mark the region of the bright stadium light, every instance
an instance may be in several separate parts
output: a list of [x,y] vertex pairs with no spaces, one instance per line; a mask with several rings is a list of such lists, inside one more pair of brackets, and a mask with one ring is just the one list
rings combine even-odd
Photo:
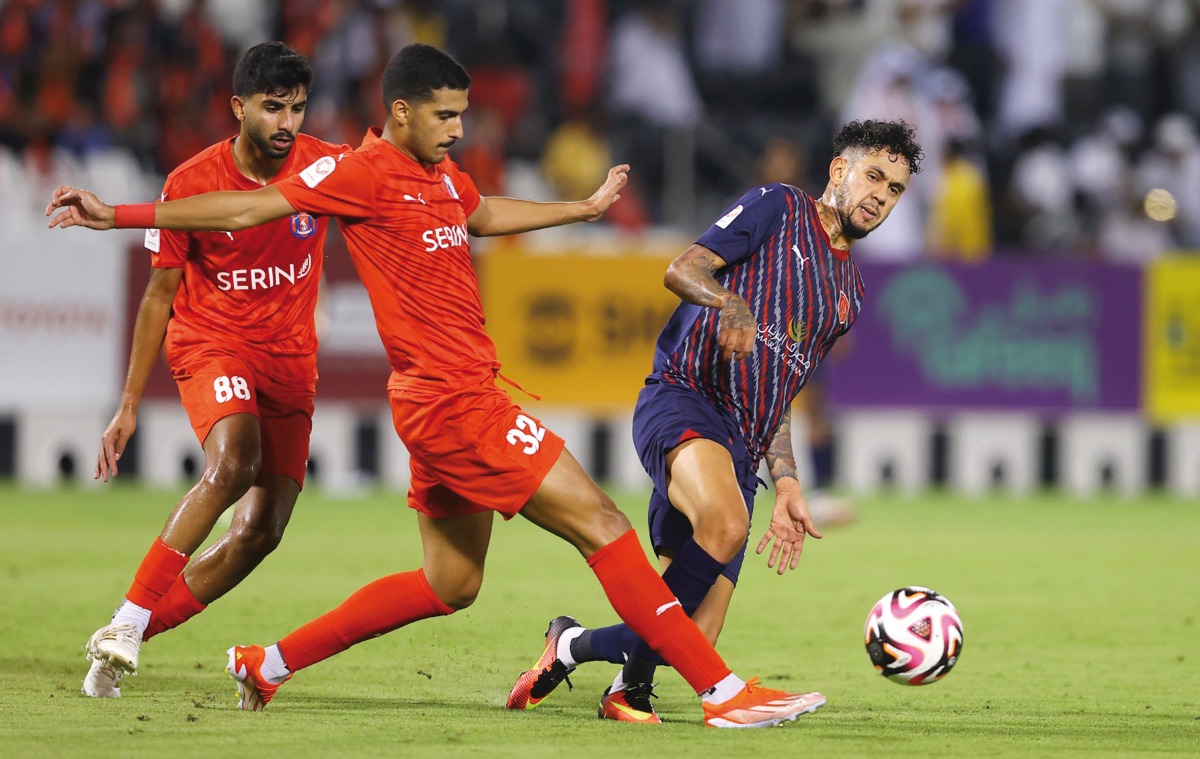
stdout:
[[1154,221],[1165,222],[1172,220],[1175,216],[1177,207],[1176,200],[1170,192],[1164,189],[1153,189],[1145,196],[1143,207],[1147,216]]

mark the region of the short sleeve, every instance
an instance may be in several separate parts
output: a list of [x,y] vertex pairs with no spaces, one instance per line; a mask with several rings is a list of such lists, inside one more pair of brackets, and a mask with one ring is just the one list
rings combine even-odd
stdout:
[[[155,268],[181,268],[186,265],[189,246],[189,233],[180,231],[145,229],[144,245],[151,254],[151,265]],[[174,177],[168,177],[158,202],[185,196],[176,196]]]
[[295,209],[317,215],[356,219],[370,218],[376,214],[375,177],[367,158],[362,152],[351,152],[335,156],[323,156],[300,172],[279,182],[275,185]]
[[729,264],[745,259],[757,251],[771,233],[779,228],[787,212],[786,191],[781,184],[771,184],[751,190],[744,195],[719,219],[696,240],[698,244],[713,251]]

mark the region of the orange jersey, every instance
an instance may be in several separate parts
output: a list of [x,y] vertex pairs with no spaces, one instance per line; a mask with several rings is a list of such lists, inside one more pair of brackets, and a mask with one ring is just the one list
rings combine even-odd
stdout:
[[423,166],[380,137],[378,128],[371,129],[358,149],[336,157],[323,157],[277,186],[294,208],[313,214],[336,216],[357,271],[368,292],[380,334],[392,368],[401,375],[452,380],[476,379],[499,368],[494,344],[484,330],[484,318],[477,278],[471,261],[466,220],[480,204],[480,196],[472,180],[448,158],[433,166]]
[[[317,344],[314,315],[323,256],[326,221],[303,212],[238,232],[184,232],[147,230],[145,241],[155,268],[185,268],[181,286],[174,302],[168,340],[192,342],[198,337],[264,348],[276,355],[315,355]],[[168,176],[163,191],[162,200],[172,200],[219,190],[254,190],[261,186],[241,174],[233,161],[233,137],[208,148],[178,167]],[[349,149],[297,133],[295,144],[272,183],[282,181],[322,156],[338,154]]]

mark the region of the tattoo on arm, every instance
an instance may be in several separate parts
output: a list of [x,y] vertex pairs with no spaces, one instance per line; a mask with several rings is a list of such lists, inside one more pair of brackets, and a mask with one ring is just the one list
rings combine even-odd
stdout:
[[666,274],[664,282],[667,288],[686,302],[716,308],[723,307],[732,294],[715,280],[712,273],[724,266],[725,262],[714,253],[699,245],[694,245],[673,261]]
[[792,446],[790,424],[790,418],[785,418],[779,426],[766,454],[766,460],[773,481],[777,482],[781,479],[787,477],[797,480],[797,468]]

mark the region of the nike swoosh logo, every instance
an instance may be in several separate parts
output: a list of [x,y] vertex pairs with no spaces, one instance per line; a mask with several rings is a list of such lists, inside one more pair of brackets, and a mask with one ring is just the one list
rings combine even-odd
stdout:
[[636,721],[640,722],[644,722],[650,719],[651,715],[642,712],[620,703],[611,704],[621,712]]
[[663,605],[659,607],[656,611],[656,616],[660,616],[673,606],[681,606],[681,604],[677,599],[671,602]]

